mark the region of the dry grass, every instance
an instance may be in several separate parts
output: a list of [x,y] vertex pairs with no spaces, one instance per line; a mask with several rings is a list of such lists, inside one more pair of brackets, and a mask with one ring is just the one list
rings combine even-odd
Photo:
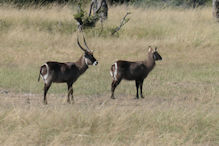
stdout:
[[[42,105],[42,82],[37,83],[37,79],[40,65],[48,60],[67,61],[75,61],[82,53],[75,43],[76,37],[76,25],[73,19],[74,10],[66,6],[35,9],[18,9],[8,6],[2,6],[0,10],[0,101],[0,145],[219,145],[219,139],[219,115],[218,110],[219,84],[219,29],[218,24],[212,18],[210,8],[192,10],[172,9],[136,9],[132,7],[110,7],[109,20],[104,24],[105,28],[103,34],[99,37],[100,24],[94,29],[85,31],[89,46],[95,50],[95,57],[101,62],[98,66],[92,67],[75,83],[74,88],[76,101],[75,105],[68,105],[65,100],[66,94],[66,86],[62,84],[52,86],[48,95],[49,106]],[[115,95],[118,99],[114,100],[109,99],[111,79],[109,72],[110,65],[117,59],[136,60],[142,60],[146,57],[147,45],[158,46],[163,62],[158,62],[156,67],[146,80],[144,84],[145,99],[134,100],[135,87],[133,82],[122,82],[116,91]],[[120,32],[118,36],[113,37],[109,35],[111,28],[119,23],[126,11],[131,11],[131,19]]]
[[203,103],[203,101],[185,98],[181,99],[164,99],[160,97],[155,97],[149,96],[143,100],[136,100],[131,96],[120,96],[115,100],[110,100],[108,96],[104,95],[98,96],[84,96],[76,97],[76,105],[67,105],[62,97],[65,95],[50,94],[50,104],[46,106],[42,104],[40,95],[32,94],[10,94],[1,94],[1,111],[0,115],[1,123],[0,131],[4,134],[0,136],[1,144],[12,145],[89,145],[175,145],[193,145],[197,144],[204,145],[217,145],[218,131],[215,129],[218,123],[217,111],[215,103]]

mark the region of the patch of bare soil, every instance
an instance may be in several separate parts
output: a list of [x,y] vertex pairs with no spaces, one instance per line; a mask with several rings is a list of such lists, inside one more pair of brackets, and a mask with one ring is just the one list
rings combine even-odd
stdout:
[[[172,98],[151,96],[147,96],[146,95],[144,99],[135,99],[135,97],[130,95],[117,95],[115,100],[110,98],[110,94],[108,95],[94,95],[90,96],[82,95],[75,95],[74,97],[75,101],[74,104],[68,104],[66,100],[67,100],[67,95],[63,94],[55,94],[49,93],[47,96],[48,105],[44,105],[43,102],[43,95],[41,94],[24,93],[20,93],[4,90],[6,89],[0,89],[0,105],[2,108],[15,107],[27,107],[31,106],[38,107],[53,107],[72,106],[77,108],[83,108],[90,107],[96,109],[101,109],[105,107],[119,107],[123,108],[128,107],[133,108],[140,107],[153,108],[158,106],[167,107],[174,104],[183,105],[186,103],[191,103],[190,99],[184,98],[186,99],[176,98],[172,97]],[[178,103],[181,102],[180,104]]]

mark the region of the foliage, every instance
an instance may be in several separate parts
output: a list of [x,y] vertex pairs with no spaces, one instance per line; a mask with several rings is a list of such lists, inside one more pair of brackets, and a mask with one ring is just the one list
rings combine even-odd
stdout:
[[82,9],[80,5],[79,6],[78,11],[75,15],[74,13],[74,18],[79,24],[80,25],[84,28],[89,27],[94,27],[96,23],[99,19],[99,17],[97,16],[88,16],[88,14]]

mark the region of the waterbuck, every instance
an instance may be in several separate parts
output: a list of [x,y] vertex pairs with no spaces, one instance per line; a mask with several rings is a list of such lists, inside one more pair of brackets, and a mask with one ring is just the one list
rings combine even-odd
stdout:
[[157,48],[156,46],[153,50],[151,46],[149,46],[147,59],[143,61],[141,61],[133,62],[120,60],[115,62],[111,67],[111,69],[110,73],[113,79],[111,86],[111,98],[114,99],[114,92],[116,87],[118,86],[122,79],[129,80],[135,80],[136,84],[137,94],[136,92],[136,97],[138,100],[139,96],[138,91],[140,85],[140,88],[141,98],[145,98],[144,97],[142,94],[142,88],[144,80],[152,69],[153,69],[155,65],[155,61],[160,60],[162,60],[162,58],[158,52],[157,53]]
[[[87,70],[89,65],[94,65],[95,67],[98,63],[98,62],[93,55],[93,51],[88,48],[84,35],[83,37],[84,43],[86,47],[86,49],[82,47],[77,36],[77,43],[80,48],[84,51],[84,54],[75,62],[66,62],[62,63],[62,62],[49,61],[44,64],[40,67],[40,71],[38,81],[40,80],[40,76],[41,76],[44,82],[44,103],[47,104],[47,100],[46,95],[52,83],[67,83],[68,90],[67,101],[69,103],[74,103],[73,92],[72,84]],[[70,94],[71,96],[71,102],[70,99]]]

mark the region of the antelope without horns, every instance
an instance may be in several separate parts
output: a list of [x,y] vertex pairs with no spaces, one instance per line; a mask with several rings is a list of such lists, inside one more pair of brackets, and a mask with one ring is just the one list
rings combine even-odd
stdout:
[[162,58],[158,52],[156,46],[154,50],[151,46],[149,46],[148,53],[146,60],[142,61],[133,62],[120,60],[115,62],[111,67],[111,69],[110,73],[113,79],[111,86],[111,98],[114,99],[115,99],[114,94],[114,92],[116,88],[123,79],[128,80],[130,81],[135,80],[136,86],[136,91],[137,89],[136,96],[137,100],[139,97],[139,92],[138,94],[139,87],[140,85],[140,92],[141,98],[144,98],[142,91],[143,84],[144,80],[148,75],[154,67],[156,65],[155,61],[162,60]]
[[[83,35],[84,44],[86,48],[86,49],[82,47],[77,36],[77,43],[80,48],[84,51],[84,54],[75,62],[61,62],[49,61],[44,64],[40,67],[40,71],[38,81],[40,80],[40,76],[41,76],[44,82],[44,103],[47,104],[47,100],[46,96],[49,89],[52,83],[66,83],[68,88],[67,102],[70,103],[74,103],[73,92],[72,84],[87,70],[89,65],[94,65],[95,67],[98,63],[98,62],[93,55],[93,51],[88,48],[88,47],[85,39]],[[71,95],[71,100],[70,98]]]

